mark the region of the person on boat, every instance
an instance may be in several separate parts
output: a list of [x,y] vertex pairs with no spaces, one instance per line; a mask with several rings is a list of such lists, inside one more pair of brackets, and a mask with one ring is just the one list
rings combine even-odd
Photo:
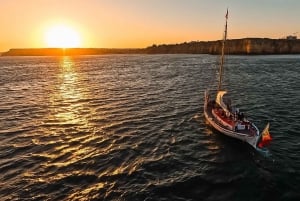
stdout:
[[240,115],[241,117],[241,121],[244,121],[244,115],[243,111]]
[[234,121],[237,121],[238,119],[238,110],[237,108],[234,112]]

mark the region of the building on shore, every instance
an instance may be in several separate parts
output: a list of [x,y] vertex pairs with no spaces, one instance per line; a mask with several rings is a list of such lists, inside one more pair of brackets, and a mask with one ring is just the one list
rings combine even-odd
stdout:
[[285,38],[288,40],[297,40],[297,36],[293,35],[289,35]]

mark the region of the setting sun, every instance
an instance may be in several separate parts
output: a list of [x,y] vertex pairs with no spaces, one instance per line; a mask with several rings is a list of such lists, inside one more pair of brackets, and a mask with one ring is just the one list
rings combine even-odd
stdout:
[[81,39],[79,35],[75,30],[70,27],[62,25],[57,25],[48,29],[45,33],[45,41],[48,47],[63,48],[70,48],[79,47],[81,44]]

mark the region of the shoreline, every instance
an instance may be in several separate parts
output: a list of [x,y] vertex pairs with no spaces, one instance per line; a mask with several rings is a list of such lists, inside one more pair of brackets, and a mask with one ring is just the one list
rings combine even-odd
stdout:
[[[144,48],[22,48],[10,49],[9,51],[0,53],[0,56],[65,56],[88,55],[120,54],[212,54],[210,55],[220,54],[221,39],[216,41],[198,41],[186,42],[178,44],[166,44],[154,45]],[[293,40],[285,39],[252,38],[246,38],[242,39],[233,39],[225,41],[227,44],[226,53],[230,55],[270,55],[293,54],[300,54],[300,39],[294,39]]]

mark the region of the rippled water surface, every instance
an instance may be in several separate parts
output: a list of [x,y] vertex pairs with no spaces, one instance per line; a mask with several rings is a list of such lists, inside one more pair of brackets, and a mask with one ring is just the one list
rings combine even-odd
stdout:
[[203,93],[207,86],[215,83],[217,57],[208,55],[108,55],[104,56],[62,57],[0,57],[0,200],[245,200],[300,200],[300,82],[300,56],[232,56],[228,58],[225,85],[229,90],[234,103],[239,107],[262,129],[266,123],[270,122],[273,141],[269,148],[272,155],[266,158],[257,153],[248,145],[221,135],[206,125],[203,116]]

